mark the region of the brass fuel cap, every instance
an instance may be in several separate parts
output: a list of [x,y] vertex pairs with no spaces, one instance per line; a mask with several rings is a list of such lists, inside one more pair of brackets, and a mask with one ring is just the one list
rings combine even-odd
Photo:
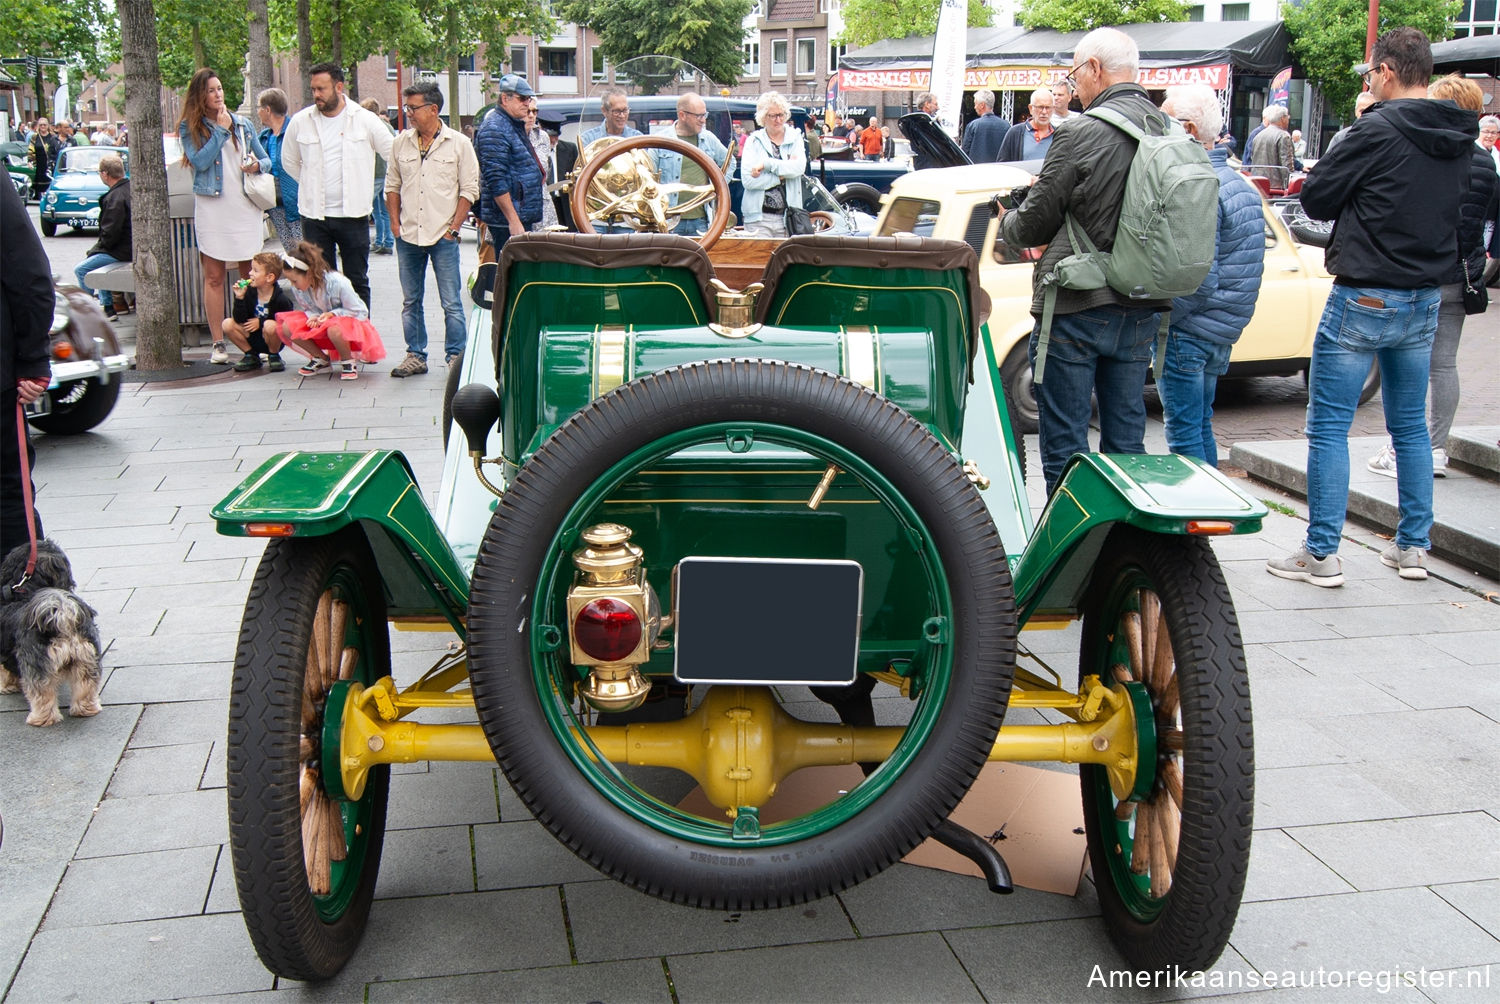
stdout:
[[727,286],[721,279],[713,278],[710,283],[715,288],[718,320],[708,326],[716,333],[727,338],[743,338],[755,333],[762,326],[753,321],[757,297],[764,289],[763,284],[758,282],[750,284],[741,290],[735,290]]

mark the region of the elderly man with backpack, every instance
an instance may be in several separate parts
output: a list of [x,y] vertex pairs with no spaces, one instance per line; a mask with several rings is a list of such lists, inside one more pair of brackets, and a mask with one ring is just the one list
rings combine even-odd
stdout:
[[1092,396],[1098,395],[1101,453],[1144,453],[1144,388],[1154,341],[1164,333],[1164,318],[1173,298],[1194,292],[1207,275],[1213,257],[1219,183],[1202,148],[1154,106],[1137,80],[1139,56],[1134,40],[1114,28],[1099,28],[1080,40],[1067,80],[1087,110],[1055,135],[1038,177],[1019,205],[1000,219],[1001,236],[1014,247],[1048,246],[1035,268],[1030,349],[1039,414],[1040,448],[1047,491],[1054,491],[1072,454],[1087,451]]

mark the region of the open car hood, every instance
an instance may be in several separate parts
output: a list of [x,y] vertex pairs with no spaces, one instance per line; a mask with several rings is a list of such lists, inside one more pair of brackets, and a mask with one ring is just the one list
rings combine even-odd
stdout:
[[932,159],[932,167],[948,167],[966,165],[972,162],[955,141],[943,131],[940,125],[928,115],[914,111],[901,117],[898,124],[902,133],[912,145],[914,152]]

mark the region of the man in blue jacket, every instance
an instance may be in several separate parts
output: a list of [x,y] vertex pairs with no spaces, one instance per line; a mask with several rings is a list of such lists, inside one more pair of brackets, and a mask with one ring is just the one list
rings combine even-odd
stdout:
[[523,233],[542,217],[543,171],[528,138],[526,122],[527,102],[535,94],[523,77],[509,73],[499,80],[499,103],[476,130],[474,145],[481,170],[479,213],[497,253],[510,236]]
[[1220,182],[1215,257],[1207,277],[1195,294],[1172,301],[1169,335],[1157,387],[1163,406],[1167,442],[1171,451],[1217,464],[1217,448],[1211,422],[1217,379],[1227,371],[1231,350],[1253,315],[1264,269],[1265,229],[1261,198],[1257,190],[1227,164],[1229,149],[1215,145],[1223,123],[1218,99],[1208,86],[1199,84],[1169,88],[1161,110],[1179,120],[1185,130],[1204,146]]
[[989,163],[997,160],[1002,143],[1011,126],[993,113],[995,94],[987,89],[975,92],[974,106],[977,117],[968,124],[964,131],[962,149],[973,163]]
[[1326,253],[1327,268],[1335,277],[1315,338],[1309,378],[1307,493],[1310,513],[1306,540],[1292,555],[1267,562],[1270,574],[1327,588],[1344,582],[1338,551],[1348,500],[1349,466],[1348,434],[1361,389],[1374,362],[1379,360],[1385,418],[1396,452],[1399,519],[1394,543],[1380,557],[1404,579],[1426,579],[1425,557],[1432,520],[1433,469],[1425,405],[1442,282],[1457,259],[1460,206],[1469,189],[1471,153],[1478,135],[1477,117],[1448,100],[1427,99],[1433,64],[1429,39],[1415,28],[1401,27],[1386,33],[1376,43],[1364,78],[1377,101],[1308,176],[1300,198],[1311,218],[1336,221]]

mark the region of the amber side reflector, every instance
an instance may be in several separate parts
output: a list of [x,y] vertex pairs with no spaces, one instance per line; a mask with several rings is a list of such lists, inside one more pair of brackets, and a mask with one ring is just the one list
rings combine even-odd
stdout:
[[1190,520],[1187,524],[1187,533],[1194,535],[1221,535],[1233,533],[1235,523],[1228,521],[1202,520]]
[[61,360],[66,360],[71,359],[74,354],[74,348],[70,341],[63,340],[54,343],[52,347],[52,354],[54,358]]
[[251,523],[245,525],[246,535],[253,537],[289,537],[294,535],[295,530],[293,524],[277,523]]

